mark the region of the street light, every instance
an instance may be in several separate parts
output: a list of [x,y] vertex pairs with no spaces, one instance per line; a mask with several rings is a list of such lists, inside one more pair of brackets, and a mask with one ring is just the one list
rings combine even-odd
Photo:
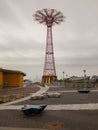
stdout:
[[86,88],[86,70],[83,70],[84,74],[84,88]]
[[64,78],[65,72],[63,70],[63,86],[64,84]]
[[86,70],[83,70],[84,74],[84,77],[86,77]]

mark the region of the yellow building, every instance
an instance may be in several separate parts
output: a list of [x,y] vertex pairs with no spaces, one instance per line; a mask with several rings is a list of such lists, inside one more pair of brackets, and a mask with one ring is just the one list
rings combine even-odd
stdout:
[[11,70],[0,68],[0,88],[11,87],[22,87],[24,82],[23,81],[23,77],[27,75],[26,74],[20,71],[15,70]]

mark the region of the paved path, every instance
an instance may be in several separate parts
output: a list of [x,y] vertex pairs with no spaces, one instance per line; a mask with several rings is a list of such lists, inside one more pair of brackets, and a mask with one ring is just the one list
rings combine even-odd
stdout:
[[[54,124],[56,120],[59,122],[64,123],[64,130],[83,130],[81,129],[88,130],[86,129],[93,130],[97,130],[98,126],[98,106],[98,101],[97,103],[79,104],[66,104],[48,105],[45,112],[40,116],[28,118],[24,118],[20,113],[21,107],[24,105],[13,105],[12,106],[13,102],[11,102],[9,103],[5,103],[1,105],[0,106],[0,113],[1,111],[0,117],[2,118],[1,126],[7,126],[5,127],[0,127],[0,130],[47,130],[45,129],[36,129],[37,126],[37,128],[44,128],[43,125],[43,124],[52,123],[54,122]],[[37,92],[32,95],[39,95],[47,91],[48,89],[48,87],[41,87],[40,91]],[[14,100],[14,104],[18,102],[20,102],[28,99],[30,96],[16,101],[15,102]],[[20,127],[26,127],[28,126],[33,128],[16,128],[17,126]],[[66,90],[62,91],[58,91],[61,92],[68,92],[68,94],[69,96],[69,92],[72,92],[70,91],[65,91]],[[67,110],[65,111],[59,111],[61,110]],[[35,129],[34,126],[35,126],[34,124],[36,124]],[[91,110],[92,111],[87,111],[87,110]],[[72,91],[73,92],[78,91],[74,90],[76,91]],[[6,116],[7,114],[7,118],[5,118]],[[11,119],[11,120],[8,119],[12,118]],[[74,94],[76,94],[75,92]],[[22,124],[21,122],[22,120]],[[2,111],[3,110],[5,111]],[[20,111],[17,111],[18,110]],[[75,111],[72,111],[73,110]],[[11,113],[13,114],[10,114]],[[8,126],[10,127],[7,127]]]
[[[6,109],[10,110],[14,110],[12,109],[16,110],[20,110],[23,105],[21,106],[22,105],[18,106],[10,105],[14,103],[14,104],[22,101],[30,99],[31,96],[27,96],[27,97],[20,99],[19,99],[15,101],[10,102],[1,104],[0,106],[0,110],[8,110]],[[47,129],[43,129],[29,128],[22,128],[8,127],[0,127],[0,130],[49,130]],[[40,90],[35,93],[31,94],[34,96],[39,95],[47,91],[49,88],[48,86],[45,87],[37,86],[40,87]]]

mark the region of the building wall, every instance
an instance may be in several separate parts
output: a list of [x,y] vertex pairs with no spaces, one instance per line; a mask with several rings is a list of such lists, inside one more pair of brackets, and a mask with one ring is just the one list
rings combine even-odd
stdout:
[[19,87],[23,86],[23,75],[21,74],[3,74],[3,84],[6,88],[6,86],[13,87]]
[[20,87],[24,85],[23,75],[21,73],[19,76],[19,85]]

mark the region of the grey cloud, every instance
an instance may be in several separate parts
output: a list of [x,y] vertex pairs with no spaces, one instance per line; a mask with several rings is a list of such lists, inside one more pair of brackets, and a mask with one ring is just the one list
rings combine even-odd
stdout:
[[37,75],[41,76],[43,72],[44,58],[46,39],[46,32],[47,28],[44,26],[34,21],[32,16],[38,9],[49,8],[54,8],[62,12],[66,16],[65,21],[58,26],[58,25],[53,27],[53,41],[55,54],[56,66],[58,76],[62,75],[61,74],[61,71],[66,70],[70,75],[73,74],[77,74],[79,75],[83,68],[84,68],[88,69],[89,73],[89,74],[98,73],[98,68],[97,70],[98,62],[97,63],[98,55],[98,17],[97,13],[98,11],[97,4],[98,6],[98,1],[96,0],[65,0],[60,1],[54,0],[40,0],[29,0],[29,2],[26,0],[0,0],[0,57],[1,67],[20,69],[27,72],[28,77]]

